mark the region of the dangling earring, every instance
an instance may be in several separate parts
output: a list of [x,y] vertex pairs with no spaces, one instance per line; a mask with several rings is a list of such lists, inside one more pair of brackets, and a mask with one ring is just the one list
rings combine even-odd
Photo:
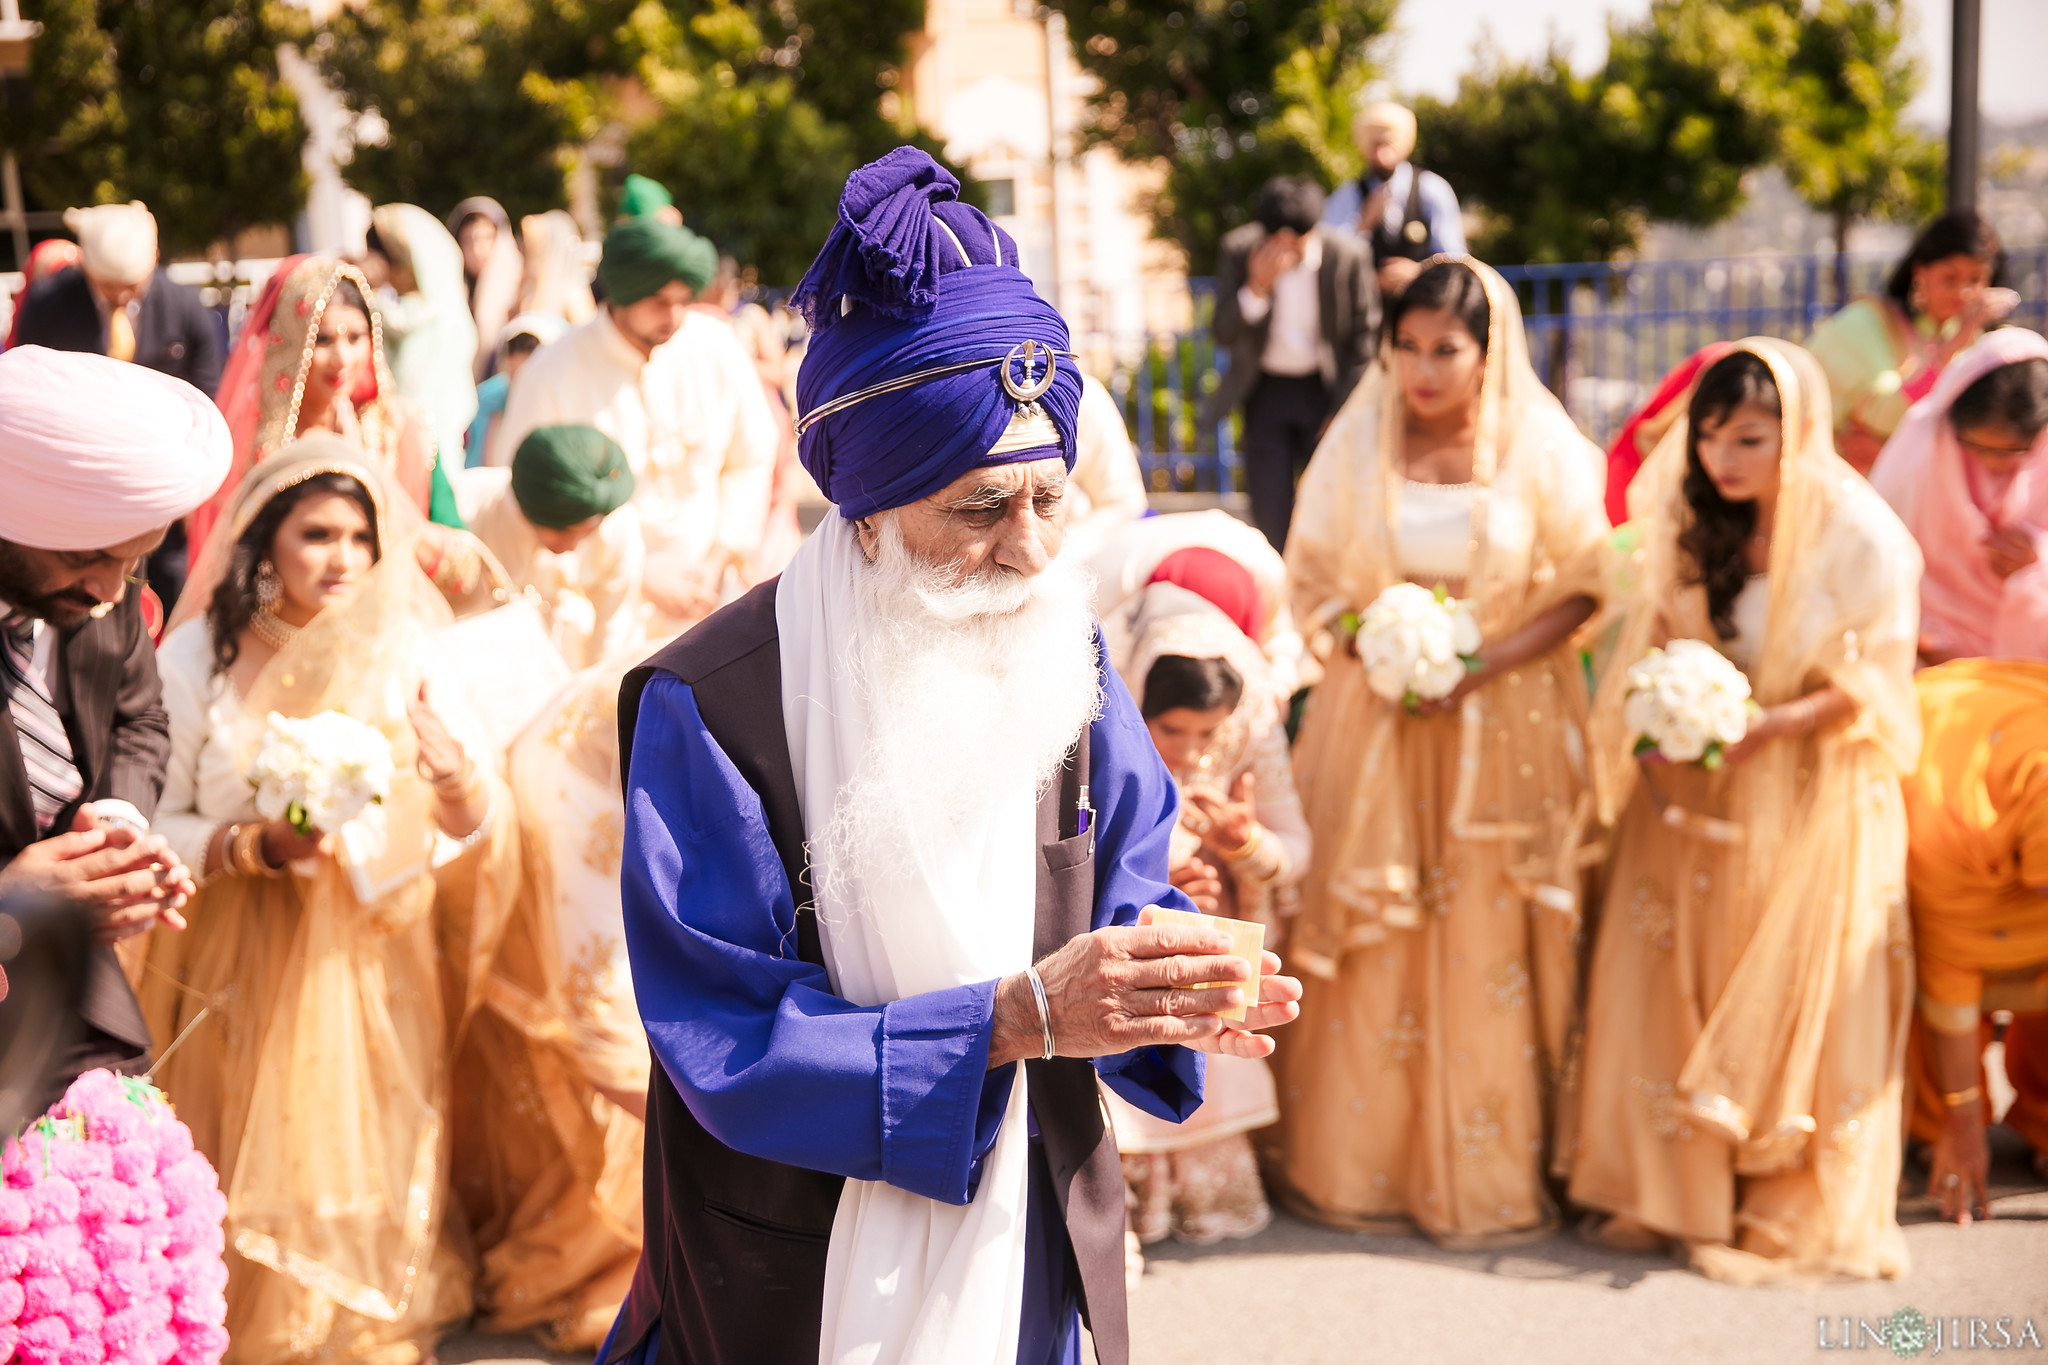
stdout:
[[282,588],[281,579],[270,561],[266,560],[259,564],[255,579],[255,591],[259,608],[266,612],[273,612],[282,599]]
[[1925,288],[1919,272],[1915,271],[1912,277],[1909,292],[1909,310],[1916,318],[1922,315],[1926,309]]

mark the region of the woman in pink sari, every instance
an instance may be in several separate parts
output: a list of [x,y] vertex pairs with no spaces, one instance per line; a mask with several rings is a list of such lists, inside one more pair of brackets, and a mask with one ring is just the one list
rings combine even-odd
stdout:
[[2007,327],[1989,333],[1951,362],[1932,391],[1912,408],[1871,469],[1871,481],[1919,542],[1927,564],[1921,587],[1921,659],[1931,664],[1970,656],[2048,660],[2048,340],[2029,330]]

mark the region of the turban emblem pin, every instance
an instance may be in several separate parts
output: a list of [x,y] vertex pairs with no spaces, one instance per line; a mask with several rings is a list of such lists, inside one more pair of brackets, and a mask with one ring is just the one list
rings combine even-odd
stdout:
[[1001,382],[1007,394],[1020,404],[1033,404],[1049,390],[1057,377],[1059,351],[1028,339],[1012,348],[1005,358],[1000,373]]

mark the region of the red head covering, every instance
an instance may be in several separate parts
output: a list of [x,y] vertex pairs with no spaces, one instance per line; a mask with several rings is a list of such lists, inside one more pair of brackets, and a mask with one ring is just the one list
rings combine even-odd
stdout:
[[16,345],[20,326],[21,306],[30,288],[37,283],[79,262],[83,253],[78,244],[68,239],[52,238],[37,244],[31,251],[25,268],[22,289],[15,295],[15,307],[6,342],[7,348]]
[[1233,559],[1216,550],[1198,546],[1181,549],[1160,560],[1147,584],[1166,582],[1199,595],[1223,612],[1247,637],[1256,640],[1264,616],[1256,583],[1250,571]]
[[[1619,526],[1628,519],[1626,491],[1656,441],[1669,426],[1676,405],[1685,402],[1700,371],[1731,349],[1732,343],[1718,342],[1699,349],[1671,371],[1643,405],[1631,414],[1609,448],[1605,506],[1611,525]],[[1651,440],[1641,439],[1647,426]]]

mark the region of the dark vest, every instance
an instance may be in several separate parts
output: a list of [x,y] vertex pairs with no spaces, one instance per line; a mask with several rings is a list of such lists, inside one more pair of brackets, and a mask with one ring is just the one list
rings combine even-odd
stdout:
[[[627,1355],[659,1324],[659,1365],[809,1365],[817,1359],[827,1248],[843,1178],[759,1158],[722,1145],[698,1122],[656,1058],[650,1082],[644,1168],[644,1251],[603,1365]],[[759,798],[796,907],[798,956],[824,966],[807,871],[804,831],[784,725],[773,579],[708,618],[624,678],[618,707],[622,769],[630,762],[639,701],[649,680],[664,672],[690,685],[706,729]],[[1106,1124],[1093,1066],[1084,1059],[1028,1060],[1030,1104],[1079,1271],[1087,1317],[1101,1365],[1125,1365],[1129,1355],[1123,1250],[1124,1186],[1113,1135]],[[1094,893],[1093,834],[1075,834],[1074,813],[1088,770],[1086,729],[1074,756],[1037,810],[1040,843],[1033,956],[1040,958],[1091,928]]]
[[1428,226],[1423,215],[1420,191],[1422,171],[1411,164],[1410,186],[1399,229],[1388,231],[1383,213],[1374,224],[1369,238],[1375,267],[1392,258],[1402,258],[1419,262],[1430,256]]

